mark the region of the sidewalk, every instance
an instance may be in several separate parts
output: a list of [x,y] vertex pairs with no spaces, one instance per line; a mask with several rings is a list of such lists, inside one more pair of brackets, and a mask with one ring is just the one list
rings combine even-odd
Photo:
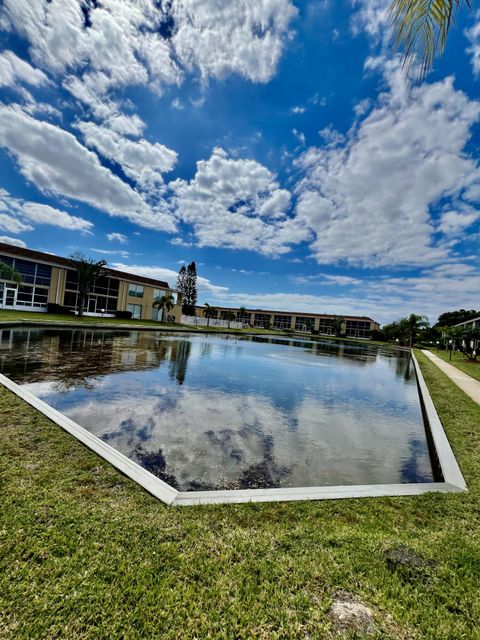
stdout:
[[457,368],[441,359],[428,350],[421,350],[423,354],[427,357],[445,373],[456,385],[478,404],[480,404],[480,381],[476,380],[467,374],[461,371]]

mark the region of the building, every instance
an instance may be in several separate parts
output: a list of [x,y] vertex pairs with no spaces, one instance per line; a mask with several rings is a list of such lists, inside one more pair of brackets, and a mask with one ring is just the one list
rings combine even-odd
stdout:
[[[48,303],[59,305],[74,313],[78,308],[77,274],[67,258],[6,244],[0,242],[0,260],[16,269],[22,277],[22,285],[5,280],[0,280],[0,309],[22,311],[46,312]],[[181,294],[171,289],[166,282],[107,268],[105,276],[97,279],[89,295],[85,305],[85,315],[114,317],[118,311],[131,311],[133,319],[158,320],[161,313],[158,308],[153,308],[153,301],[170,292],[174,297],[175,304],[169,315],[176,323],[181,321]]]
[[[234,312],[237,320],[251,327],[289,330],[301,332],[316,332],[327,335],[335,335],[337,321],[341,317],[340,334],[348,337],[363,338],[369,338],[374,330],[378,330],[380,325],[371,318],[363,316],[352,316],[348,315],[338,316],[326,314],[318,314],[299,312],[289,312],[269,310],[221,307],[208,310],[209,318],[223,319],[228,312]],[[204,316],[206,308],[199,305],[197,309],[197,315]]]

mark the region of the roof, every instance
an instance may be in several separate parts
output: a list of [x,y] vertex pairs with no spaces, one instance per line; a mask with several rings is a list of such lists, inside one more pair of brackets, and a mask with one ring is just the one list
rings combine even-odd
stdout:
[[479,316],[466,321],[453,325],[451,326],[455,327],[462,326],[468,324],[469,324],[480,321],[480,316]]
[[[369,317],[338,314],[333,314],[311,313],[299,311],[298,312],[292,311],[284,311],[261,309],[257,309],[245,308],[245,311],[249,313],[261,313],[279,315],[283,315],[301,317],[333,319],[331,318],[339,317],[345,320],[358,320],[369,321],[378,324],[376,321]],[[214,305],[213,308],[220,310],[226,310],[239,311],[240,307],[226,307]],[[205,307],[201,305],[197,305],[197,309],[205,309]]]
[[[70,259],[52,254],[15,246],[0,242],[0,252],[11,256],[24,258],[46,263],[53,266],[57,266],[65,268],[72,268]],[[170,289],[168,283],[163,281],[158,280],[138,275],[107,268],[106,270],[110,276],[119,279],[129,282]]]

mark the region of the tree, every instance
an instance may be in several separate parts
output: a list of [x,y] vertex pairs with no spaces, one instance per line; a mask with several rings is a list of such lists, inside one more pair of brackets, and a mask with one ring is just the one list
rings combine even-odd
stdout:
[[195,307],[197,303],[197,275],[195,262],[193,260],[187,267],[183,266],[180,268],[177,280],[177,289],[183,294],[182,311],[184,315],[195,316]]
[[152,306],[156,308],[158,307],[161,312],[161,321],[163,322],[165,314],[167,314],[167,320],[168,318],[168,314],[174,306],[174,296],[170,293],[166,293],[168,294],[163,295],[154,301]]
[[414,314],[410,314],[407,320],[408,326],[408,332],[409,344],[410,348],[411,348],[420,331],[429,327],[428,319],[424,316]]
[[332,321],[332,327],[334,331],[334,335],[338,337],[342,334],[343,330],[343,324],[344,320],[342,317],[338,316],[334,316],[333,320]]
[[15,282],[18,286],[22,284],[22,279],[20,273],[12,267],[4,262],[0,261],[0,278],[4,280],[11,281]]
[[230,310],[229,310],[224,313],[224,320],[225,318],[228,322],[228,328],[229,330],[231,321],[236,320],[236,313]]
[[403,48],[404,64],[408,68],[417,63],[419,64],[419,75],[422,79],[432,67],[434,59],[443,52],[450,27],[457,10],[462,4],[470,8],[471,4],[470,0],[418,0],[392,0],[389,11],[392,24],[394,41],[395,45]]
[[217,309],[211,306],[206,302],[204,306],[205,306],[204,315],[207,319],[207,326],[208,328],[209,324],[211,318],[215,318],[217,314]]
[[476,318],[480,316],[480,311],[474,310],[475,309],[469,310],[461,309],[456,311],[446,312],[440,315],[439,316],[437,321],[434,327],[446,327],[456,325]]
[[107,272],[105,268],[108,263],[104,260],[96,261],[92,259],[88,259],[80,252],[76,252],[70,256],[70,267],[77,272],[78,280],[78,315],[83,316],[85,304],[92,287],[98,278],[105,276]]

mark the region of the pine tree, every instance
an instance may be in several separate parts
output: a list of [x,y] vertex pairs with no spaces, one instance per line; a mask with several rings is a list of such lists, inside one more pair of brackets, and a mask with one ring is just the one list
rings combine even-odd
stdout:
[[197,275],[195,262],[193,261],[186,266],[188,267],[182,266],[177,277],[177,289],[181,292],[183,296],[182,312],[184,315],[195,316],[195,307],[197,303]]

